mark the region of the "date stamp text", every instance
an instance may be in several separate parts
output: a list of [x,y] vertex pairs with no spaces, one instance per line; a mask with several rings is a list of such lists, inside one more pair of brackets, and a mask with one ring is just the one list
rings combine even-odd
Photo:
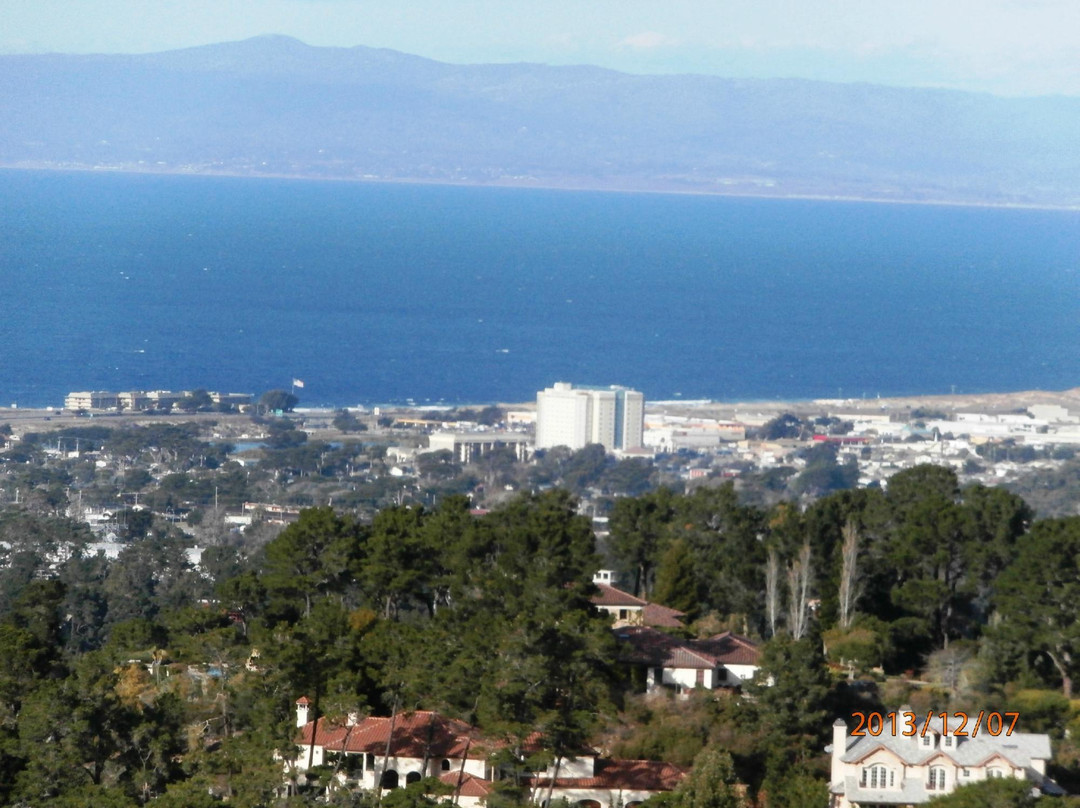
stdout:
[[917,735],[925,736],[933,719],[940,719],[941,730],[944,735],[976,737],[980,732],[996,737],[1003,734],[1007,736],[1012,734],[1019,718],[1019,712],[980,711],[977,715],[960,712],[936,712],[930,711],[920,728],[918,724],[919,715],[913,712],[853,712],[851,717],[858,722],[851,735],[858,736],[900,735],[910,737]]

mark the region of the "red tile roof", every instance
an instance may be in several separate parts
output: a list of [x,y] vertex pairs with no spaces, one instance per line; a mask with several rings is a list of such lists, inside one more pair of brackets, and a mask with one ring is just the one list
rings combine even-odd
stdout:
[[635,607],[642,608],[648,605],[648,602],[607,584],[598,583],[594,585],[600,590],[600,594],[591,599],[594,604],[598,606],[621,607]]
[[634,626],[615,630],[616,637],[627,644],[623,656],[626,661],[657,667],[693,669],[711,669],[726,664],[757,664],[760,654],[759,650],[751,640],[729,632],[704,640],[684,640],[645,626]]
[[717,667],[717,661],[707,654],[695,651],[689,647],[687,642],[649,627],[633,626],[615,630],[616,637],[626,644],[623,657],[626,661],[656,667],[711,669]]
[[[560,777],[555,780],[555,787],[570,789],[578,788],[585,789],[661,791],[672,791],[686,775],[686,770],[669,763],[640,760],[614,760],[598,759],[596,763],[595,776],[579,778]],[[525,779],[532,788],[545,788],[551,785],[551,778],[531,777]]]
[[468,749],[468,758],[483,759],[488,755],[487,746],[469,738],[475,736],[474,728],[464,722],[450,719],[430,711],[417,711],[409,714],[399,714],[393,719],[386,717],[367,717],[352,727],[331,723],[325,718],[319,718],[317,730],[312,721],[302,727],[297,743],[306,745],[312,743],[312,732],[315,731],[315,743],[328,750],[385,755],[393,721],[393,737],[390,747],[390,756],[420,758],[429,757],[461,759]]
[[454,788],[460,796],[480,798],[486,798],[493,790],[491,781],[476,777],[468,773],[448,772],[440,775],[440,781]]
[[694,640],[689,643],[694,649],[702,651],[714,657],[722,664],[736,664],[757,665],[760,657],[760,650],[752,640],[729,631],[704,640]]
[[642,625],[663,628],[683,628],[684,624],[680,619],[686,615],[681,611],[657,604],[648,603],[642,611]]

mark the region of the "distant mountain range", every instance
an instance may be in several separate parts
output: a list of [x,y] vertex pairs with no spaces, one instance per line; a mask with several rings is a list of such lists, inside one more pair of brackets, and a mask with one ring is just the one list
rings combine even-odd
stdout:
[[130,170],[730,193],[784,196],[836,196],[915,201],[1080,206],[1080,99],[1068,97],[1012,99],[963,92],[788,80],[737,80],[695,75],[636,76],[593,67],[554,67],[532,64],[450,65],[385,49],[311,47],[289,37],[269,37],[146,55],[0,55],[0,165],[59,168],[112,168]]

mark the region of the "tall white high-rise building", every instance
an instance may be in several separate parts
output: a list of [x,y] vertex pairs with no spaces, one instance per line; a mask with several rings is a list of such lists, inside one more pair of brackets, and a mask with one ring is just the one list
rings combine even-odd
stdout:
[[575,386],[564,381],[537,393],[536,449],[543,449],[561,445],[577,450],[589,444],[600,444],[608,450],[640,448],[642,444],[644,409],[644,398],[641,392],[618,386],[603,387]]

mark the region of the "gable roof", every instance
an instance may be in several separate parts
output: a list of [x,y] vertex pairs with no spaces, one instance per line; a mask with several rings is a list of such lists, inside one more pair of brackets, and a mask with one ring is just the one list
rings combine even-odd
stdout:
[[464,722],[448,718],[432,711],[418,711],[411,713],[402,713],[392,719],[388,717],[366,717],[351,727],[329,722],[327,718],[319,718],[317,725],[312,721],[302,727],[297,744],[310,745],[314,733],[314,743],[328,750],[385,755],[390,738],[390,756],[417,758],[432,757],[485,759],[488,753],[487,746],[476,741],[474,729]]
[[672,608],[648,602],[642,611],[642,625],[664,628],[684,628],[681,618],[685,617],[685,613]]
[[625,643],[623,657],[626,661],[655,667],[697,669],[713,669],[726,664],[738,664],[757,665],[761,653],[752,640],[727,632],[705,640],[684,640],[646,626],[633,626],[615,630],[617,639]]
[[440,775],[438,780],[454,788],[456,794],[460,796],[479,798],[485,798],[491,793],[493,786],[491,781],[480,778],[468,773],[448,772]]
[[649,605],[647,601],[625,592],[607,584],[598,582],[594,584],[599,591],[598,595],[593,596],[591,600],[594,605],[609,607],[643,608]]
[[[962,767],[979,767],[995,755],[999,755],[1016,768],[1029,768],[1032,760],[1049,760],[1051,756],[1050,740],[1048,735],[1016,732],[1008,736],[1003,734],[996,737],[983,733],[976,736],[957,737],[954,748],[944,749],[937,744],[930,748],[923,747],[920,742],[923,726],[927,723],[925,716],[916,722],[916,736],[882,734],[878,736],[847,737],[847,748],[841,759],[846,763],[858,763],[881,747],[886,748],[908,765],[924,765],[929,761],[942,755]],[[940,737],[942,722],[938,716],[933,716],[926,731]]]
[[652,667],[702,669],[712,669],[717,667],[718,661],[709,654],[695,650],[688,642],[646,626],[632,626],[616,630],[616,638],[624,643],[622,655],[625,661],[646,665]]
[[[619,760],[597,759],[594,776],[588,777],[560,777],[555,779],[554,784],[555,788],[572,789],[599,789],[615,791],[622,790],[649,791],[670,791],[677,787],[686,774],[686,770],[669,763],[643,760]],[[533,776],[524,779],[532,788],[545,788],[551,785],[551,779]]]
[[757,665],[760,658],[760,650],[756,644],[748,638],[728,631],[703,640],[692,640],[689,644],[695,649],[709,654],[722,664],[734,664]]

